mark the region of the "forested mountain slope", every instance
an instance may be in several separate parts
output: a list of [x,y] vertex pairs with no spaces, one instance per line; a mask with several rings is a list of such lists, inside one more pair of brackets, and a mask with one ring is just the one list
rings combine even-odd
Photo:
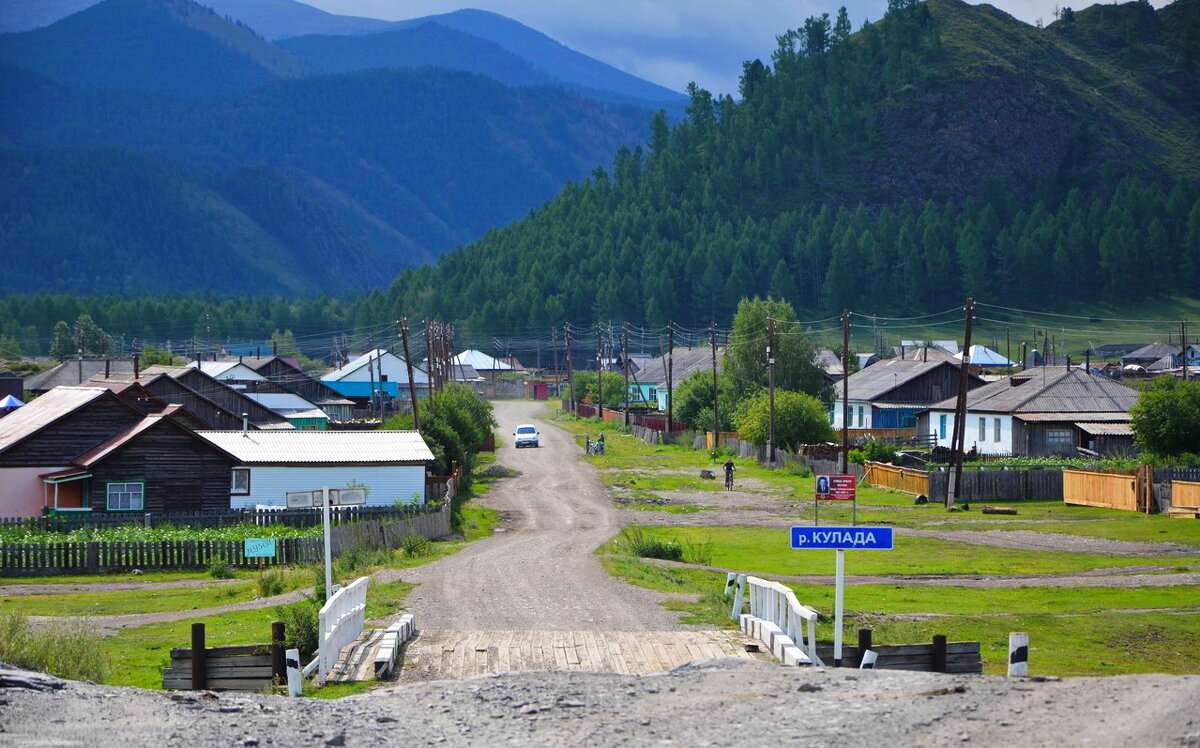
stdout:
[[263,40],[248,28],[227,21],[209,9],[188,0],[107,0],[43,28],[25,32],[0,35],[0,62],[20,66],[63,82],[143,89],[176,96],[207,97],[245,90],[276,78],[313,74],[316,70],[292,54]]
[[1099,296],[1114,304],[1169,293],[1193,294],[1200,277],[1200,91],[1195,27],[1200,0],[1181,0],[1157,12],[1145,3],[1091,7],[1040,30],[989,7],[942,0],[918,4],[894,0],[885,19],[851,35],[847,19],[813,18],[783,38],[769,65],[746,65],[740,103],[693,89],[687,119],[672,128],[656,117],[648,151],[620,151],[611,174],[570,187],[544,209],[426,267],[403,274],[389,291],[392,303],[410,314],[474,320],[494,327],[603,319],[690,320],[727,319],[741,296],[771,293],[808,310],[918,311],[943,308],[969,294],[1042,308],[1065,308]]

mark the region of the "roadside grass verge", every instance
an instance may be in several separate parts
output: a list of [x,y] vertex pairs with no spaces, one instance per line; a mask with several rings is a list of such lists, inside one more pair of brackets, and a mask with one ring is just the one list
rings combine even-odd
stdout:
[[[1193,586],[1119,588],[1099,587],[996,588],[989,589],[887,585],[848,585],[843,640],[853,643],[858,628],[872,628],[875,642],[886,644],[931,642],[933,634],[944,634],[951,640],[980,641],[986,674],[1006,673],[1008,633],[1018,631],[1031,633],[1031,673],[1061,676],[1091,676],[1159,672],[1186,674],[1200,672],[1200,641],[1195,636],[1200,588]],[[610,574],[636,585],[664,592],[695,596],[696,600],[669,598],[663,606],[681,613],[681,623],[732,629],[731,600],[722,594],[726,575],[700,569],[662,566],[625,556],[603,556],[600,561]],[[822,613],[817,632],[818,640],[832,642],[833,584],[827,585],[791,585],[800,601]]]
[[[860,575],[913,574],[976,574],[1003,575],[1073,573],[1103,568],[1142,565],[1179,565],[1200,563],[1200,556],[1168,556],[1156,557],[1105,556],[1060,552],[1032,551],[947,541],[931,538],[896,536],[894,551],[846,550],[847,568]],[[735,527],[646,526],[641,528],[645,535],[685,543],[711,543],[711,565],[732,569],[752,569],[761,574],[804,575],[810,574],[833,575],[834,552],[801,552],[791,549],[787,530],[783,528]],[[622,553],[618,537],[601,546],[597,553]]]
[[0,614],[0,661],[15,665],[46,672],[65,678],[103,682],[111,667],[111,658],[101,645],[100,638],[93,630],[86,619],[59,622],[42,626],[30,626],[24,614],[11,611]]

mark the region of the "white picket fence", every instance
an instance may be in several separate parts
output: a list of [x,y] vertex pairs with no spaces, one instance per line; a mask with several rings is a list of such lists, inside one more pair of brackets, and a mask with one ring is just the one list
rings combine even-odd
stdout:
[[356,640],[364,628],[366,599],[369,577],[361,577],[352,583],[336,591],[319,611],[319,649],[317,659],[304,669],[307,676],[313,665],[317,666],[320,686],[325,685],[327,675],[336,664],[339,654],[344,647]]
[[[732,618],[738,622],[743,632],[764,642],[773,655],[786,665],[824,665],[816,652],[816,626],[818,612],[799,603],[791,589],[779,583],[751,576],[731,574],[727,576],[726,592],[734,592]],[[750,606],[750,613],[742,613],[747,590]]]

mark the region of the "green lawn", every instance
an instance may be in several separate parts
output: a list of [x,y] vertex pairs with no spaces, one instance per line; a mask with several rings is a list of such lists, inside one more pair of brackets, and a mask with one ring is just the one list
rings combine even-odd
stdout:
[[[1029,574],[1070,573],[1110,567],[1156,564],[1169,565],[1200,564],[1200,556],[1143,557],[1107,556],[1014,549],[947,541],[931,538],[896,536],[894,551],[846,550],[846,573],[861,575],[914,574]],[[833,574],[835,551],[794,551],[790,546],[790,533],[784,528],[736,527],[669,527],[647,526],[642,528],[647,535],[684,544],[711,545],[711,555],[707,563],[722,568],[751,570],[763,574],[802,575]],[[619,536],[600,548],[599,553],[621,552]]]

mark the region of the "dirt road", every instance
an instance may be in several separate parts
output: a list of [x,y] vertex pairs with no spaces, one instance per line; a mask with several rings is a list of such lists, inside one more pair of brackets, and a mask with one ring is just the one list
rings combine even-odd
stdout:
[[[545,406],[535,402],[496,402],[495,411],[504,445],[497,452],[497,463],[520,472],[519,477],[499,482],[486,496],[484,503],[511,516],[507,531],[474,543],[456,554],[433,563],[397,573],[400,578],[420,585],[408,596],[407,611],[414,613],[421,629],[556,631],[659,630],[687,628],[658,604],[663,595],[617,581],[605,573],[592,551],[620,529],[619,514],[591,466],[576,458],[582,453],[569,434],[535,419]],[[519,423],[534,423],[541,431],[541,447],[514,449],[511,435]]]

